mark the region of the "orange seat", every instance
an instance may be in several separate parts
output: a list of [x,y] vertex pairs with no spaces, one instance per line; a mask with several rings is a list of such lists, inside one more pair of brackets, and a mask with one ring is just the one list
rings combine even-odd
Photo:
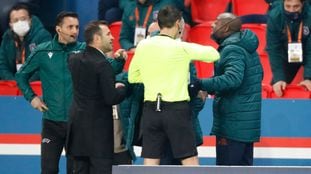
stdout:
[[0,95],[7,96],[14,96],[18,95],[19,92],[17,91],[19,91],[17,85],[15,81],[11,81],[1,80],[0,83]]
[[233,13],[237,15],[238,16],[253,14],[266,14],[268,10],[269,6],[264,0],[232,0],[232,9]]
[[114,52],[117,50],[121,48],[119,41],[119,37],[121,29],[122,23],[121,21],[116,21],[118,22],[114,22],[109,25],[109,28],[113,37],[114,37],[113,44],[113,48]]
[[270,98],[271,97],[272,87],[268,84],[264,84],[263,82],[262,87],[262,98],[267,99],[265,98]]
[[275,93],[272,90],[271,97],[272,98],[281,98],[286,99],[284,98],[290,99],[288,98],[293,99],[307,99],[311,98],[311,92],[305,89],[304,87],[296,85],[287,85],[287,86],[284,92],[282,97],[277,97]]
[[243,24],[242,27],[242,29],[248,29],[254,32],[257,36],[259,41],[259,45],[257,49],[257,51],[259,55],[266,54],[267,54],[265,50],[266,44],[266,24]]
[[[199,24],[191,28],[189,32],[187,41],[190,42],[197,43],[199,44],[212,46],[215,48],[219,47],[218,46],[217,43],[213,41],[210,37],[211,31],[212,33],[212,27],[211,29],[212,22],[205,22],[201,24]],[[199,78],[204,78],[213,76],[214,68],[213,63],[208,63],[197,61],[194,62],[197,70],[197,74]]]

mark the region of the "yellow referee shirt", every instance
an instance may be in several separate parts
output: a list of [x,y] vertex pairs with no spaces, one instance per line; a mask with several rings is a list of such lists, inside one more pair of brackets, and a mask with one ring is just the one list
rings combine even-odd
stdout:
[[197,44],[177,41],[167,36],[159,35],[142,41],[138,44],[133,58],[129,67],[128,77],[129,83],[143,83],[145,88],[144,93],[144,101],[156,101],[157,94],[161,92],[163,101],[172,102],[190,100],[187,88],[188,84],[189,64],[192,60],[198,60],[206,62],[213,62],[219,59],[219,54],[216,49],[210,46],[204,46]]

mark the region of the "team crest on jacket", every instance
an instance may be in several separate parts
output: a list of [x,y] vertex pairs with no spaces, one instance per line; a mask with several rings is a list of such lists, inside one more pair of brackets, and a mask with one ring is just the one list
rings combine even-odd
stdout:
[[48,55],[51,60],[52,55],[53,57],[53,52],[48,52]]
[[130,22],[131,21],[134,20],[134,16],[132,15],[130,16],[129,17]]
[[310,34],[310,31],[308,26],[304,26],[303,29],[303,35],[307,36],[308,35]]
[[32,52],[36,47],[36,44],[35,43],[31,43],[29,46],[29,50]]

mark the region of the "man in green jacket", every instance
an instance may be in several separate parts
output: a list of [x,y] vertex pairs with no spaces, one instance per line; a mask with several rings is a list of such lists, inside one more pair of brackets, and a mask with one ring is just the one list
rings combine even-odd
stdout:
[[[142,38],[146,36],[146,31],[148,27],[152,22],[156,20],[156,17],[159,10],[163,7],[167,5],[174,5],[174,1],[170,0],[136,0],[132,2],[129,2],[124,10],[122,18],[122,27],[120,33],[120,37],[119,41],[122,48],[134,52],[137,44],[135,43],[135,37],[138,38],[137,36],[139,35],[137,34],[142,34]],[[136,41],[138,43],[138,39]]]
[[304,66],[304,80],[299,83],[299,85],[306,87],[307,90],[311,91],[311,36],[310,32],[311,28],[311,9],[309,4],[303,0],[283,0],[282,2],[276,3],[268,15],[267,32],[267,50],[272,70],[273,76],[272,82],[274,91],[277,96],[282,96],[287,84],[291,83],[300,68]]
[[[57,174],[59,171],[58,167],[61,154],[65,144],[67,129],[68,110],[70,106],[72,98],[72,85],[70,73],[67,67],[67,59],[70,54],[75,54],[81,51],[85,48],[85,44],[76,41],[78,36],[79,28],[78,14],[71,12],[62,12],[58,14],[56,21],[56,29],[57,35],[51,41],[40,44],[28,58],[25,63],[16,74],[16,80],[20,89],[23,93],[25,98],[29,101],[34,108],[42,112],[43,112],[41,139],[41,173],[49,173]],[[39,73],[42,82],[43,100],[35,95],[29,84],[29,79],[35,72]],[[72,161],[67,158],[67,171],[68,173],[72,172]]]
[[211,135],[216,135],[216,165],[253,165],[253,143],[259,141],[260,136],[261,104],[261,84],[263,72],[256,50],[258,46],[258,39],[254,33],[249,30],[241,31],[241,20],[231,13],[224,13],[219,15],[213,25],[213,29],[211,37],[219,44],[220,59],[215,64],[215,74],[212,78],[202,79],[202,89],[210,93],[215,95],[213,106],[213,123]]
[[[15,80],[15,74],[20,67],[25,61],[25,60],[38,45],[43,42],[50,41],[51,37],[50,33],[45,29],[43,25],[40,21],[36,16],[32,15],[28,7],[24,4],[17,4],[13,6],[9,12],[9,24],[10,28],[4,33],[3,38],[0,49],[0,80]],[[38,80],[39,76],[34,76],[31,80]]]
[[[19,87],[23,93],[26,100],[30,102],[32,106],[42,112],[43,112],[42,128],[41,137],[42,135],[41,146],[41,173],[48,173],[55,174],[59,171],[58,167],[60,156],[66,142],[68,112],[72,99],[72,85],[71,76],[67,64],[67,60],[70,54],[75,54],[85,50],[85,44],[77,41],[79,30],[79,26],[78,15],[73,12],[62,12],[58,14],[56,21],[56,29],[57,35],[50,41],[39,45],[29,57],[25,63],[17,73],[16,78]],[[42,82],[43,100],[36,96],[30,86],[28,80],[35,72],[39,72]],[[116,69],[122,69],[124,64],[124,60],[120,61],[114,61],[111,59],[108,60],[114,68],[116,74],[119,73]],[[72,161],[67,157],[67,173],[72,173]]]

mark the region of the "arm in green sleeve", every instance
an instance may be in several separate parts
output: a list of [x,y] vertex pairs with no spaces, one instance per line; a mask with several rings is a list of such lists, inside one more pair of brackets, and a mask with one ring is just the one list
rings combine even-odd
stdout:
[[135,47],[134,44],[134,39],[135,29],[131,27],[131,25],[127,18],[129,18],[128,16],[124,15],[123,16],[122,21],[122,25],[120,33],[120,36],[119,41],[122,49],[128,50]]
[[5,50],[6,45],[2,41],[0,49],[0,79],[5,80],[15,80],[14,74],[10,68],[9,68],[10,66],[8,58],[8,56],[7,51],[9,50]]
[[111,58],[107,58],[107,60],[111,65],[113,69],[115,75],[116,75],[122,72],[124,64],[125,64],[125,60],[124,59],[120,59],[116,58],[116,59]]
[[234,89],[240,86],[242,82],[244,77],[245,63],[243,60],[245,57],[237,50],[233,51],[229,53],[221,59],[224,59],[219,62],[219,63],[224,73],[220,75],[212,77],[213,78],[202,79],[202,89],[208,92],[209,93],[213,93],[217,91],[227,91],[233,89]]
[[271,68],[272,69],[274,82],[280,81],[281,80],[285,80],[285,73],[283,69],[283,61],[285,60],[284,55],[281,50],[283,49],[282,44],[283,44],[280,38],[282,37],[282,31],[277,30],[276,22],[274,21],[269,17],[268,19],[267,28],[267,33],[266,37],[267,41],[267,51],[269,56],[269,60]]
[[25,63],[16,74],[16,78],[17,84],[19,88],[22,92],[26,100],[30,102],[35,96],[35,94],[30,86],[29,81],[30,77],[37,71],[39,70],[39,57],[37,51],[34,51],[27,59]]
[[303,56],[304,62],[304,79],[308,79],[311,80],[311,48],[310,50],[311,42],[311,37],[309,36],[307,40],[304,44],[307,44],[304,47],[306,48],[302,51],[304,52],[303,54],[304,58]]

